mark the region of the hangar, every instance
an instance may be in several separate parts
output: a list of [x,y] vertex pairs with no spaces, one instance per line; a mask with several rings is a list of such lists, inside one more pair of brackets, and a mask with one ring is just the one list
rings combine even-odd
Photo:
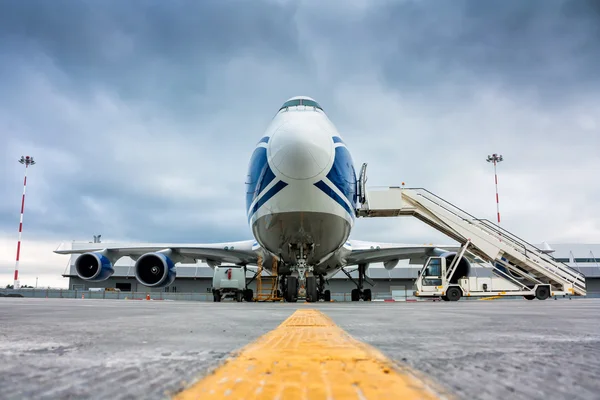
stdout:
[[[73,290],[106,289],[118,289],[123,292],[157,292],[211,294],[213,271],[206,263],[188,264],[181,264],[177,266],[177,277],[172,285],[164,288],[149,288],[137,282],[133,269],[134,263],[130,257],[124,257],[117,262],[114,267],[115,272],[111,278],[101,282],[91,282],[80,279],[77,275],[74,263],[78,255],[72,255],[62,276],[69,279],[69,289]],[[552,256],[558,261],[568,265],[585,276],[588,296],[600,296],[600,256],[600,244],[549,244],[553,251]],[[410,296],[421,265],[400,262],[396,268],[388,270],[377,264],[370,266],[367,274],[371,282],[367,286],[372,290],[374,298],[384,298],[394,296]],[[341,270],[328,281],[328,288],[337,299],[349,299],[351,290],[356,287],[351,279]],[[491,270],[482,265],[475,265],[470,276],[485,277],[491,276]],[[90,242],[75,242],[71,243],[73,249],[86,247]],[[347,267],[352,278],[357,280],[358,274],[354,267]],[[254,271],[248,270],[246,278],[251,279],[254,275]],[[249,285],[256,293],[256,280]]]

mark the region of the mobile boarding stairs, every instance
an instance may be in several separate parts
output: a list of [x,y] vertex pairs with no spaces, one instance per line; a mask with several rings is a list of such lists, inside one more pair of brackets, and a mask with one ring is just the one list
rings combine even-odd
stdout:
[[[528,299],[544,299],[550,296],[586,296],[585,276],[563,263],[557,261],[547,253],[485,219],[478,219],[430,192],[421,188],[390,187],[365,190],[364,165],[358,192],[361,207],[356,211],[358,217],[381,217],[414,216],[462,245],[460,252],[443,274],[437,285],[422,289],[420,280],[424,274],[426,263],[417,280],[416,296],[440,297],[446,300],[458,300],[461,296],[523,296]],[[451,279],[459,260],[468,248],[468,252],[491,264],[494,274],[511,282],[508,290],[494,291],[472,289],[460,282],[450,283]]]

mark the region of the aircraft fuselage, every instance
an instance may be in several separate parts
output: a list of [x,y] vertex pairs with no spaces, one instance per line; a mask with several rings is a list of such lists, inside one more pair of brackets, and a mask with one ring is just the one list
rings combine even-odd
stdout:
[[354,223],[356,203],[357,180],[352,157],[338,131],[315,101],[305,96],[289,99],[278,112],[257,145],[251,157],[246,185],[246,204],[249,223],[257,242],[267,251],[279,257],[285,265],[294,265],[303,257],[307,264],[322,270],[314,272],[327,274],[333,271],[339,262],[334,256],[346,242]]

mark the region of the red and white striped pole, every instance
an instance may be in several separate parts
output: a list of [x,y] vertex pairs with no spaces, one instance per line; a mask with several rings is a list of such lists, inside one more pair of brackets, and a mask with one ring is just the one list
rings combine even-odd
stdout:
[[499,199],[498,190],[498,185],[497,168],[496,170],[497,163],[503,161],[503,159],[502,155],[492,154],[494,155],[488,156],[488,157],[486,161],[491,162],[493,162],[494,167],[495,181],[496,196],[497,214],[497,219],[499,225],[500,223]]
[[24,186],[23,190],[21,207],[19,228],[17,248],[15,269],[14,276],[14,283],[13,287],[15,290],[20,288],[18,277],[18,272],[20,253],[23,222],[24,208],[26,190],[27,174],[27,168],[31,165],[35,164],[33,157],[27,156],[23,157],[23,155],[19,161],[19,162],[25,165]]

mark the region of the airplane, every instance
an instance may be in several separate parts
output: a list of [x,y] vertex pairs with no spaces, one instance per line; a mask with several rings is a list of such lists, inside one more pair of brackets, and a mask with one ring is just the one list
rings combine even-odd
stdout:
[[[295,96],[283,103],[258,141],[249,160],[246,187],[246,205],[247,217],[254,239],[222,243],[195,244],[157,243],[128,245],[95,243],[83,249],[69,249],[67,243],[61,244],[54,252],[60,254],[79,254],[75,262],[76,272],[81,279],[91,281],[107,280],[114,272],[113,265],[121,257],[131,257],[135,262],[135,276],[140,283],[148,287],[167,287],[176,279],[176,264],[204,262],[212,268],[225,264],[245,268],[252,268],[261,262],[265,270],[273,272],[276,267],[279,278],[279,292],[286,302],[295,302],[302,296],[309,302],[331,300],[331,293],[326,288],[326,280],[345,268],[357,266],[359,280],[353,280],[357,287],[351,293],[351,301],[371,301],[372,291],[364,288],[369,264],[381,263],[390,271],[402,260],[422,263],[430,256],[454,257],[459,246],[418,245],[370,242],[349,239],[357,216],[357,206],[366,181],[365,168],[357,175],[349,147],[318,102],[309,96]],[[244,299],[250,302],[253,295],[251,289],[245,288]],[[460,263],[469,269],[470,263]]]

